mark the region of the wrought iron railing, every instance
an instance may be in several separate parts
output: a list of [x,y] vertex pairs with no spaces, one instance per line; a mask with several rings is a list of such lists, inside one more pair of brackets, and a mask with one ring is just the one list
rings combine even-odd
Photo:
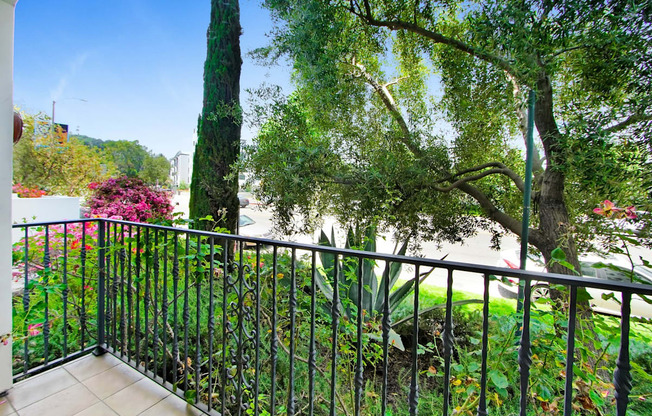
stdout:
[[[302,244],[103,219],[90,219],[64,222],[13,225],[22,232],[13,252],[15,279],[24,282],[14,295],[14,372],[16,381],[88,353],[111,353],[206,412],[216,411],[224,415],[249,414],[417,414],[424,404],[420,399],[425,394],[441,398],[440,414],[452,414],[457,391],[464,388],[478,415],[501,414],[499,395],[488,397],[488,389],[513,396],[521,415],[538,403],[528,391],[532,384],[531,321],[551,315],[550,309],[533,308],[530,292],[533,281],[566,286],[569,293],[559,308],[565,311],[566,321],[552,322],[556,337],[565,338],[565,369],[556,380],[565,416],[573,413],[578,307],[578,291],[587,286],[622,294],[620,345],[613,378],[617,415],[625,415],[632,385],[629,352],[631,295],[652,295],[652,287],[571,276],[534,273],[500,268]],[[504,360],[518,360],[518,378],[505,381],[488,365],[491,348],[490,302],[489,289],[494,275],[525,281],[524,313],[517,323],[521,334],[517,351],[500,357]],[[459,377],[463,351],[455,337],[453,284],[459,273],[472,273],[483,288],[481,315],[475,369],[480,379]],[[438,366],[425,364],[423,334],[419,326],[421,316],[420,277],[434,268],[444,272],[445,302],[441,326],[431,337]],[[392,325],[390,268],[404,264],[415,279],[410,328],[399,364],[392,361],[397,353]],[[356,282],[367,267],[382,271],[378,288],[364,287]],[[364,298],[377,292],[377,314],[363,308]],[[330,255],[332,271],[319,258],[325,253]],[[334,277],[327,288],[319,277],[329,274]],[[505,344],[501,354],[512,346]]]

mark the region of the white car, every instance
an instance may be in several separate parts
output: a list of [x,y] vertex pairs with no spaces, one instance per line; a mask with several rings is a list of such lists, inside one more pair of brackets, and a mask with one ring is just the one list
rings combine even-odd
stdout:
[[[612,257],[603,259],[596,256],[586,256],[579,258],[583,276],[591,277],[618,282],[631,282],[628,272],[631,267],[627,259]],[[592,298],[590,302],[592,309],[596,312],[619,316],[621,312],[620,293],[594,288],[587,288],[587,291]],[[633,295],[631,303],[631,315],[635,316],[652,319],[652,305],[638,295]],[[518,281],[511,278],[501,278],[498,282],[499,293],[505,298],[516,298],[518,291]],[[498,266],[515,269],[519,269],[519,250],[514,251],[503,251]],[[652,270],[642,266],[634,266],[635,283],[652,284]],[[532,285],[532,299],[535,300],[549,295],[548,283],[543,281],[534,281]],[[540,257],[529,254],[526,266],[527,271],[533,271],[546,272],[545,264]],[[648,298],[652,303],[652,298]]]
[[[273,238],[273,234],[268,230],[264,228],[257,226],[255,221],[250,217],[244,214],[240,214],[239,219],[238,230],[238,234],[243,236],[260,238],[271,239]],[[255,243],[251,242],[245,242],[244,245],[245,248],[255,248]]]

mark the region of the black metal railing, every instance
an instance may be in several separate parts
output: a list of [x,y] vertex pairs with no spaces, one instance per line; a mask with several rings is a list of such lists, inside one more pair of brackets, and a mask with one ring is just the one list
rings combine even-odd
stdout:
[[[430,414],[435,407],[443,415],[459,413],[459,406],[472,407],[477,415],[519,413],[523,415],[534,406],[553,402],[541,394],[533,395],[532,371],[546,371],[546,360],[534,367],[532,348],[539,348],[539,339],[530,335],[548,321],[551,334],[543,350],[564,364],[563,368],[549,368],[554,374],[540,391],[552,390],[562,397],[564,416],[573,414],[578,396],[585,394],[573,385],[580,373],[576,327],[584,319],[578,307],[578,293],[588,286],[623,295],[618,355],[612,367],[616,415],[625,415],[632,385],[629,349],[632,294],[652,296],[652,286],[523,271],[222,234],[105,219],[89,219],[63,222],[13,225],[22,235],[14,245],[14,275],[19,276],[25,288],[14,296],[14,379],[18,380],[86,354],[109,352],[206,412],[216,411],[223,415],[262,414]],[[497,275],[525,281],[524,312],[513,325],[521,335],[516,344],[491,319],[490,285]],[[478,330],[461,329],[472,342],[463,347],[457,336],[453,282],[462,273],[474,275],[483,288]],[[414,279],[411,319],[404,334],[405,351],[399,350],[390,305],[394,294],[389,271],[401,264]],[[434,269],[443,271],[444,313],[433,332],[424,336],[420,277]],[[534,305],[529,297],[533,281],[565,286],[568,292],[557,305]],[[368,267],[382,272],[377,290],[358,283]],[[362,306],[372,295],[380,306],[375,312]],[[328,269],[319,255],[330,254],[333,268]],[[327,288],[320,276],[333,276]],[[552,348],[560,338],[566,348]]]

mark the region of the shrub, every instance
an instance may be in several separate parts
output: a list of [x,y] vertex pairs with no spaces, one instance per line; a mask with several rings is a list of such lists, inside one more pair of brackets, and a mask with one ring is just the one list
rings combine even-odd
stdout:
[[173,208],[170,202],[170,197],[166,192],[153,189],[145,184],[140,178],[134,178],[123,177],[116,179],[112,178],[100,183],[91,183],[88,188],[92,190],[92,195],[88,202],[91,216],[110,218],[138,222],[150,222],[165,219],[170,219]]
[[38,198],[47,194],[44,190],[42,190],[37,187],[30,188],[19,183],[12,186],[12,192],[17,194],[21,198]]

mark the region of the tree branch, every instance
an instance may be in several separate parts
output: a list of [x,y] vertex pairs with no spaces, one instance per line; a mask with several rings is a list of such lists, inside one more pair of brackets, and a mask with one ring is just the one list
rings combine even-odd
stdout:
[[[449,192],[454,189],[458,189],[475,199],[490,218],[501,224],[502,226],[520,236],[521,232],[520,222],[497,208],[485,194],[467,182],[480,179],[491,174],[503,174],[511,178],[522,192],[524,188],[521,178],[505,166],[501,165],[505,168],[491,169],[482,173],[456,181],[448,187],[444,187],[432,186],[432,189],[441,192]],[[402,142],[415,157],[423,158],[424,153],[420,146],[412,141],[412,136],[409,128],[402,115],[398,109],[392,96],[388,89],[380,84],[368,73],[363,65],[356,63],[354,59],[352,64],[379,95],[388,110],[399,125],[403,133],[400,138]],[[470,168],[468,172],[478,171],[478,168]],[[367,0],[365,0],[365,7],[369,7]],[[460,173],[451,177],[451,179],[460,174]],[[496,165],[490,165],[486,167],[495,166]],[[433,165],[428,167],[432,169]]]
[[507,60],[467,44],[456,39],[450,38],[440,33],[426,29],[416,24],[400,20],[378,20],[374,17],[368,0],[364,0],[364,12],[359,5],[355,8],[352,1],[348,11],[363,20],[369,25],[379,27],[385,27],[393,31],[400,30],[405,30],[422,36],[434,42],[451,46],[460,51],[464,52],[489,63],[494,64],[516,77],[520,79],[520,74],[513,68]]
[[558,51],[549,57],[551,58],[547,61],[549,61],[565,53],[575,50],[581,49],[587,47],[586,45],[579,45],[575,46],[563,49]]
[[[480,179],[491,174],[502,174],[510,178],[521,192],[524,192],[524,183],[522,178],[512,170],[505,165],[499,162],[490,162],[485,164],[470,168],[451,175],[438,181],[440,183],[454,180],[456,178],[471,172],[476,172],[491,167],[495,168],[474,176],[463,178],[455,182],[449,186],[457,187],[453,185],[461,183]],[[443,192],[448,192],[444,190]]]
[[[475,199],[480,205],[490,219],[495,221],[500,224],[508,230],[520,237],[522,233],[521,222],[498,209],[492,201],[481,191],[469,183],[462,183],[457,188]],[[530,229],[530,240],[533,241],[538,237],[538,230]]]
[[381,85],[372,75],[368,73],[363,65],[353,60],[352,64],[360,73],[366,81],[376,92],[394,119],[399,125],[402,131],[401,142],[415,155],[422,156],[423,152],[419,145],[412,140],[410,130],[403,116],[398,108],[392,95],[387,88],[387,85]]
[[[460,185],[470,182],[478,180],[490,175],[495,174],[504,174],[508,176],[505,171],[512,171],[508,169],[501,169],[493,168],[495,169],[490,169],[475,175],[462,178],[454,182],[450,185],[446,187],[441,187],[435,186],[432,188],[440,192],[449,192],[456,188],[460,188]],[[522,181],[519,185],[523,186]],[[518,188],[522,191],[524,189]]]
[[402,80],[409,78],[406,76],[402,77],[400,77],[393,80],[383,85],[383,87],[387,88],[388,87],[396,84]]
[[646,121],[652,120],[652,115],[642,114],[638,113],[630,116],[625,120],[617,124],[603,130],[605,132],[610,133],[614,133],[619,132],[634,124],[641,122]]

